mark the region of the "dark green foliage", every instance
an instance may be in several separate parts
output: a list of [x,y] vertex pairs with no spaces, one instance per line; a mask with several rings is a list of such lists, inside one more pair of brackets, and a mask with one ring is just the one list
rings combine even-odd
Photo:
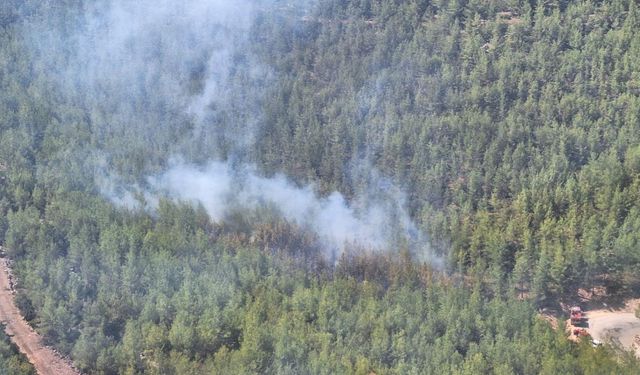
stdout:
[[[305,18],[293,11],[263,9],[252,29],[251,58],[259,59],[273,71],[276,81],[256,106],[263,115],[256,144],[244,155],[271,173],[283,171],[301,183],[314,182],[321,192],[338,190],[351,197],[366,189],[357,166],[372,166],[406,188],[411,214],[430,235],[432,247],[449,258],[449,275],[438,275],[400,250],[385,255],[353,250],[331,265],[323,258],[315,237],[267,212],[235,212],[226,223],[212,223],[203,209],[161,200],[153,217],[144,211],[117,209],[96,191],[93,167],[105,163],[125,180],[143,183],[144,175],[162,170],[173,152],[197,161],[233,154],[229,145],[214,150],[192,137],[190,120],[155,95],[113,114],[121,86],[106,87],[113,92],[69,94],[52,82],[68,55],[36,56],[20,26],[37,21],[54,30],[72,28],[83,2],[6,1],[0,7],[0,238],[14,264],[19,290],[16,302],[48,342],[70,356],[87,373],[242,373],[555,374],[638,374],[638,363],[631,359],[614,359],[608,349],[572,344],[535,315],[538,306],[581,288],[604,283],[612,291],[638,288],[640,213],[640,47],[637,10],[634,1],[567,2],[445,1],[323,1]],[[239,56],[233,95],[240,97],[255,90],[256,82],[241,79],[248,68]],[[216,119],[233,131],[246,113],[239,110]],[[0,372],[20,362],[0,346]],[[196,71],[187,89],[197,93],[203,85]],[[149,78],[138,89],[151,93],[159,87]],[[116,123],[125,118],[140,124]]]
[[17,348],[12,344],[10,342],[4,331],[4,326],[0,326],[0,375],[36,375],[35,371],[24,356],[18,352]]
[[610,280],[638,283],[638,229],[636,215],[639,205],[638,145],[640,141],[639,99],[640,43],[635,31],[639,26],[637,5],[632,1],[541,3],[495,1],[462,3],[447,1],[429,3],[380,1],[362,2],[322,1],[297,44],[277,45],[277,37],[266,51],[283,78],[266,104],[267,121],[259,142],[262,165],[269,170],[285,170],[300,181],[318,181],[325,192],[333,189],[357,195],[361,184],[350,170],[355,162],[370,164],[408,188],[410,209],[432,237],[432,245],[448,255],[451,268],[493,280],[497,292],[509,283],[534,292],[539,301]]
[[[28,292],[38,316],[38,325],[46,340],[72,356],[79,367],[88,372],[121,373],[153,372],[158,367],[171,374],[198,373],[295,373],[447,373],[511,373],[558,373],[570,368],[581,373],[599,372],[632,373],[632,363],[621,364],[601,349],[574,346],[537,317],[533,304],[509,299],[483,297],[481,285],[471,289],[451,282],[424,266],[418,266],[407,258],[396,260],[380,255],[346,255],[334,271],[328,268],[310,273],[295,263],[296,253],[264,253],[257,249],[276,246],[271,240],[284,230],[277,224],[265,224],[248,236],[226,231],[199,217],[195,209],[165,202],[153,223],[144,215],[121,213],[116,221],[96,220],[111,215],[111,209],[97,200],[75,196],[73,202],[57,196],[55,206],[69,208],[81,223],[94,226],[95,235],[85,246],[97,249],[74,260],[70,248],[51,257],[44,252],[32,251],[17,260],[16,272],[24,292]],[[77,236],[73,217],[58,233],[70,243]],[[48,204],[43,222],[57,209]],[[29,248],[45,248],[44,243],[28,243]],[[584,361],[597,353],[599,361]],[[35,241],[50,241],[45,237]]]
[[23,291],[16,294],[14,300],[14,302],[20,311],[22,315],[27,321],[31,321],[36,317],[34,308],[32,303],[28,296]]

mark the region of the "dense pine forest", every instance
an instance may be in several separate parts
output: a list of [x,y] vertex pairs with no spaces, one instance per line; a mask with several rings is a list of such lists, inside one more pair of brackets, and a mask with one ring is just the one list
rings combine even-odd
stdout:
[[[602,288],[610,295],[638,295],[640,285],[640,11],[634,0],[535,1],[503,0],[388,0],[248,1],[246,14],[224,13],[222,26],[208,19],[206,1],[187,0],[181,17],[164,17],[168,1],[140,1],[155,12],[137,19],[120,0],[4,0],[0,6],[0,242],[14,265],[20,310],[48,343],[69,356],[87,374],[638,374],[638,359],[609,346],[595,348],[586,340],[574,344],[540,317],[539,310],[574,299],[578,289]],[[329,256],[317,231],[283,216],[271,204],[238,208],[217,219],[202,204],[150,194],[156,177],[178,160],[203,166],[213,159],[232,165],[250,165],[264,178],[284,175],[295,187],[307,187],[323,198],[337,191],[356,207],[366,192],[389,186],[400,187],[403,206],[426,242],[418,250],[400,235],[382,249],[351,243]],[[0,374],[31,373],[2,336],[0,342]],[[225,72],[211,75],[211,61]]]

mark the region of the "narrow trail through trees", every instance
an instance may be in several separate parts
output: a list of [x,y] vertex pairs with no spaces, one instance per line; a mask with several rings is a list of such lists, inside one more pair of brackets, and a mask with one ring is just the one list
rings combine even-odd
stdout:
[[49,348],[44,345],[41,337],[29,326],[14,303],[14,295],[11,288],[7,260],[3,257],[0,261],[0,321],[3,325],[6,333],[33,365],[39,375],[77,375],[81,374],[56,353],[53,349]]

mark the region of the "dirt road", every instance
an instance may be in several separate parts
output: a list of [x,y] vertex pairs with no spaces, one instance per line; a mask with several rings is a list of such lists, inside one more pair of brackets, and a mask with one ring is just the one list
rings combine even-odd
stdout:
[[34,366],[38,374],[43,375],[79,375],[79,372],[59,356],[51,349],[43,345],[41,337],[32,329],[22,317],[14,302],[9,282],[9,276],[6,259],[2,258],[0,261],[0,320],[5,326],[5,332]]

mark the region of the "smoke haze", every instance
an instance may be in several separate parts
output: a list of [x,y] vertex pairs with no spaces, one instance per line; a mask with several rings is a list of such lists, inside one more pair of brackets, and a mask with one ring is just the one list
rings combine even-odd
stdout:
[[262,120],[261,111],[265,88],[274,81],[273,73],[255,57],[247,47],[254,18],[262,6],[275,6],[273,1],[188,0],[179,2],[166,0],[142,1],[107,0],[97,2],[77,15],[77,30],[48,30],[52,25],[36,24],[30,26],[35,51],[43,57],[66,51],[66,61],[52,60],[48,63],[55,81],[69,100],[91,109],[88,125],[91,129],[92,139],[83,155],[93,155],[82,162],[91,164],[99,191],[116,204],[130,208],[139,207],[143,201],[153,209],[160,196],[203,206],[214,221],[223,221],[231,212],[258,208],[267,205],[275,207],[282,217],[317,233],[329,257],[338,257],[348,243],[378,250],[407,246],[418,258],[432,261],[426,238],[417,228],[406,211],[402,191],[368,168],[366,188],[349,203],[339,191],[319,197],[312,186],[299,187],[284,176],[264,177],[250,152]]
[[385,195],[384,199],[367,200],[364,196],[353,202],[350,206],[340,192],[334,192],[326,197],[318,197],[311,186],[299,188],[282,175],[270,178],[260,176],[254,167],[248,165],[232,168],[229,163],[218,162],[214,161],[201,168],[176,162],[165,172],[149,180],[154,191],[178,200],[201,204],[215,221],[224,221],[228,214],[236,210],[251,210],[265,206],[275,207],[285,219],[317,233],[323,244],[328,257],[338,257],[347,244],[378,250],[390,248],[392,239],[404,238],[408,245],[426,255],[428,249],[418,247],[426,243],[400,204],[402,200],[399,192],[390,184],[376,192],[378,196]]

